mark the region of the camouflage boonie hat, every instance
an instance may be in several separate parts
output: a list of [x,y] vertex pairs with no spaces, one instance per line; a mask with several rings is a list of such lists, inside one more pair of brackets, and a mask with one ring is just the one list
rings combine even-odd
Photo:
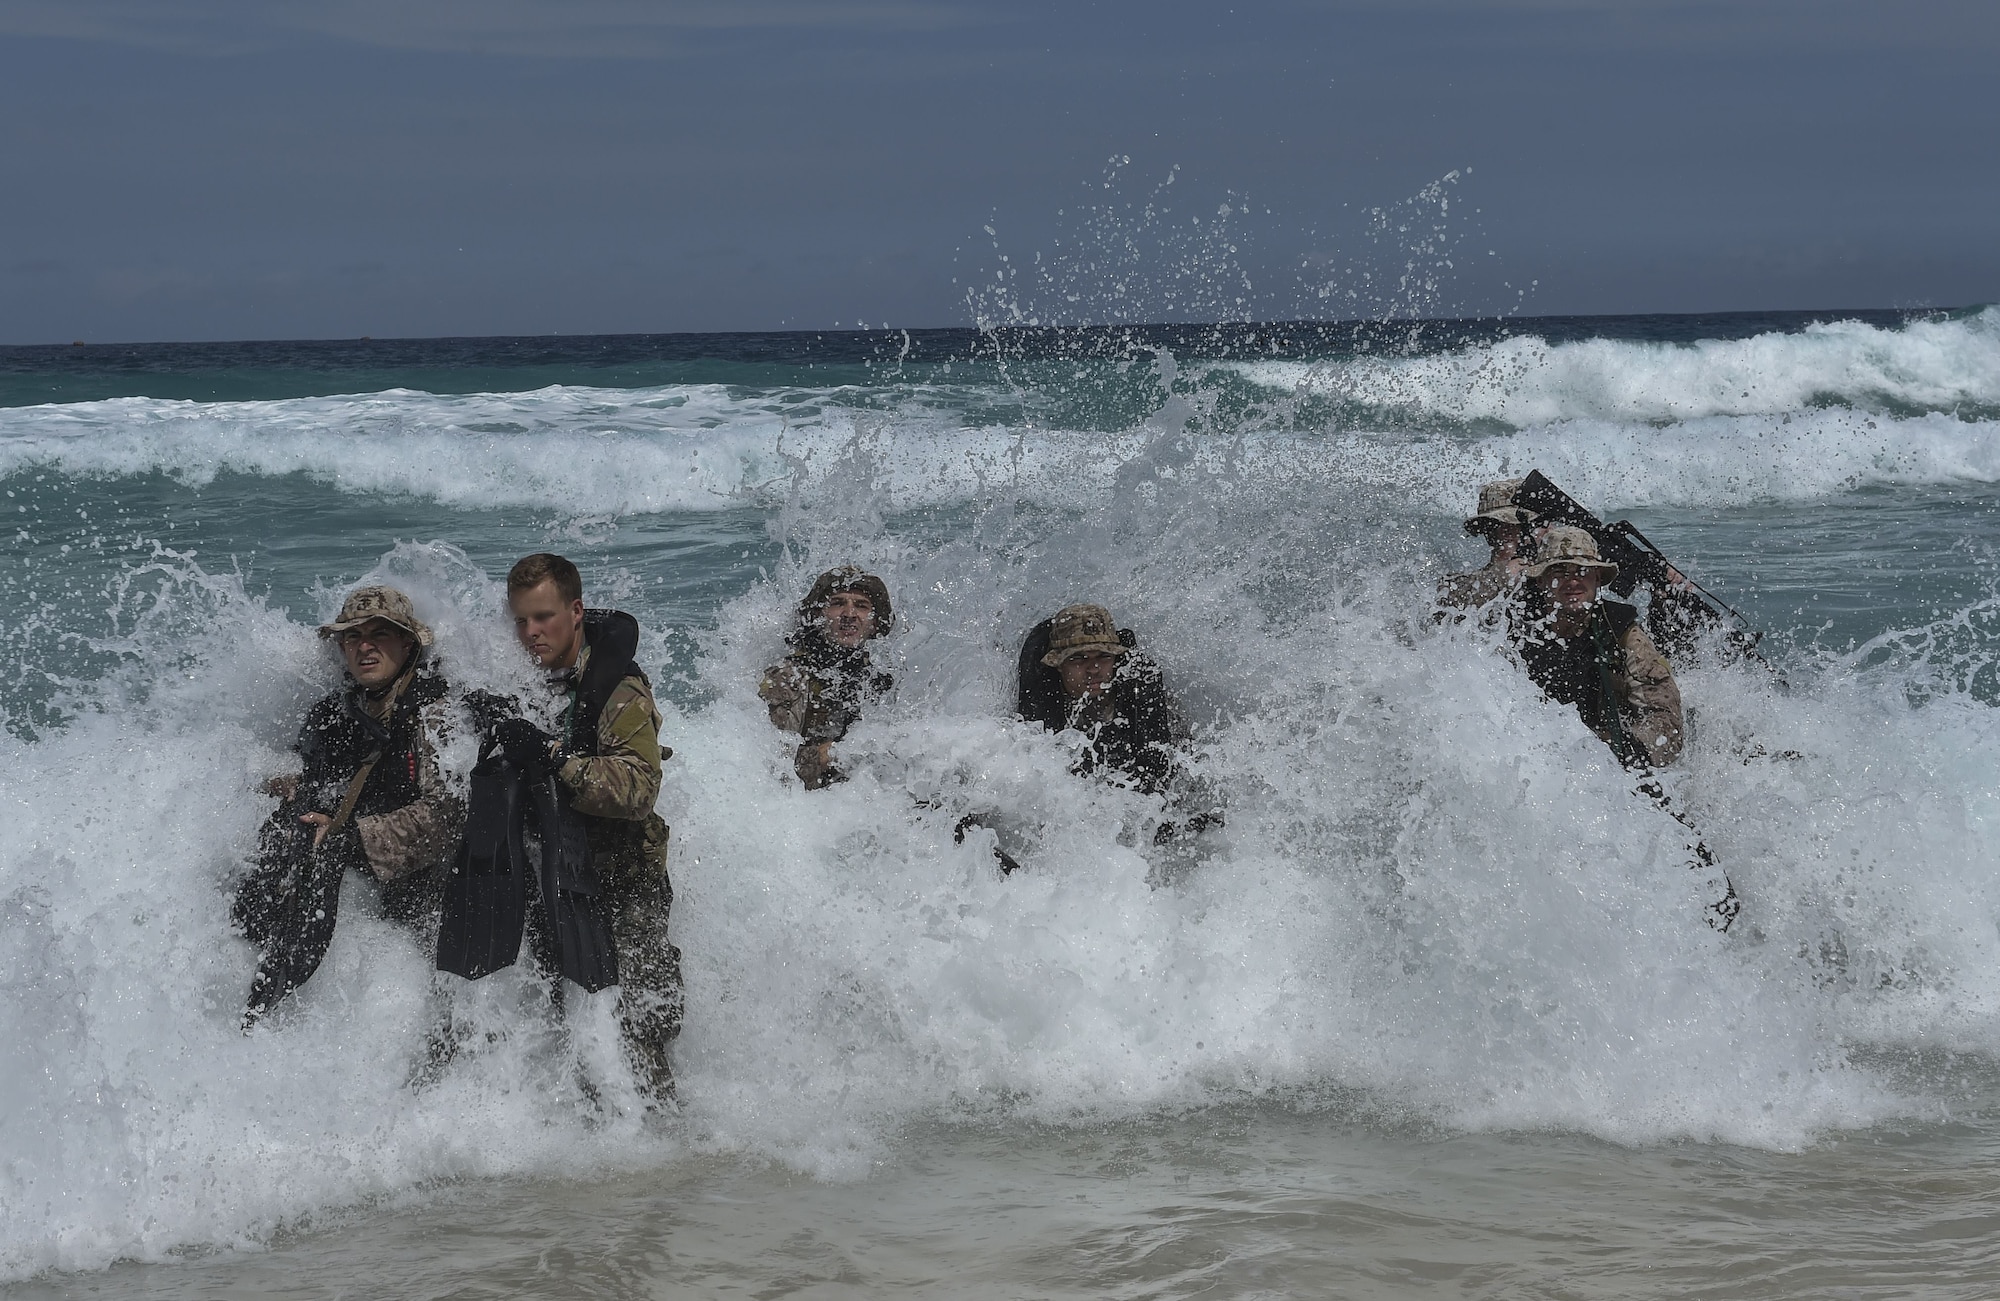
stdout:
[[1617,564],[1603,561],[1595,538],[1585,530],[1568,525],[1555,525],[1546,530],[1537,546],[1533,562],[1525,567],[1524,572],[1528,577],[1538,578],[1549,568],[1561,564],[1595,567],[1605,571],[1604,581],[1610,581],[1619,572]]
[[433,633],[415,614],[410,599],[396,588],[385,586],[369,586],[357,589],[349,594],[335,619],[319,627],[318,632],[322,638],[334,638],[349,630],[378,619],[391,623],[412,635],[420,646],[427,648],[433,644]]
[[1051,619],[1050,650],[1040,660],[1045,666],[1058,667],[1069,659],[1084,653],[1106,653],[1122,657],[1127,649],[1119,639],[1114,620],[1106,607],[1092,604],[1074,604],[1064,608]]
[[1513,504],[1517,493],[1525,482],[1524,477],[1489,482],[1481,487],[1478,494],[1477,513],[1463,522],[1466,533],[1480,533],[1496,525],[1528,526],[1535,518],[1533,513]]

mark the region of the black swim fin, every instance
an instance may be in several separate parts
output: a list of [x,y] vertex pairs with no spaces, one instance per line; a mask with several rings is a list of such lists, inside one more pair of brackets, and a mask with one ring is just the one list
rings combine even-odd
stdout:
[[531,874],[525,850],[526,783],[516,769],[497,753],[481,760],[470,774],[466,829],[461,849],[446,884],[436,962],[437,969],[475,980],[512,965],[517,960],[525,925]]
[[268,821],[260,834],[259,863],[240,889],[231,909],[237,922],[262,951],[246,1003],[243,1019],[246,1029],[314,975],[330,945],[336,925],[339,896],[345,864],[336,854],[316,852],[313,842],[314,828],[298,823],[297,809],[288,802]]
[[544,912],[561,974],[588,991],[596,991],[620,983],[615,943],[602,906],[602,886],[592,863],[585,829],[559,798],[553,777],[534,782],[529,789],[542,848],[539,876]]

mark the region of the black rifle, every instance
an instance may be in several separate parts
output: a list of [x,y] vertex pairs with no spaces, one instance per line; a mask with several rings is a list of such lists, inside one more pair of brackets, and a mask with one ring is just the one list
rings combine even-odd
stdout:
[[1647,624],[1656,641],[1671,652],[1687,653],[1699,631],[1732,620],[1726,639],[1739,655],[1772,667],[1756,648],[1763,635],[1742,614],[1687,576],[1629,521],[1605,522],[1537,471],[1530,472],[1515,495],[1513,504],[1534,514],[1536,526],[1561,523],[1583,529],[1595,539],[1604,560],[1619,566],[1610,590],[1627,599],[1641,583],[1652,591]]

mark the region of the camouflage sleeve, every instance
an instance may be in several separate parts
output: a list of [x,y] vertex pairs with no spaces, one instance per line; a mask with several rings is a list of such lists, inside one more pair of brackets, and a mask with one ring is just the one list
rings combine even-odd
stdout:
[[637,676],[625,678],[611,694],[599,719],[596,756],[571,756],[560,769],[559,778],[571,793],[574,810],[585,815],[630,820],[644,820],[653,810],[662,782],[662,754],[659,740],[660,718],[650,688]]
[[1447,576],[1438,583],[1437,602],[1442,608],[1467,610],[1482,607],[1502,593],[1506,586],[1506,572],[1502,567],[1489,564],[1480,570]]
[[795,666],[782,661],[767,668],[759,684],[758,695],[765,702],[770,720],[775,727],[794,734],[803,734],[810,695]]
[[371,872],[381,881],[389,881],[442,865],[451,855],[462,832],[464,808],[460,795],[446,782],[437,758],[437,742],[450,723],[447,703],[439,700],[424,711],[416,736],[418,800],[381,814],[355,817],[355,826]]
[[1671,764],[1679,757],[1683,744],[1684,724],[1682,700],[1669,664],[1645,631],[1635,623],[1624,635],[1620,643],[1624,670],[1613,683],[1622,699],[1622,717],[1628,734],[1641,746],[1650,763]]

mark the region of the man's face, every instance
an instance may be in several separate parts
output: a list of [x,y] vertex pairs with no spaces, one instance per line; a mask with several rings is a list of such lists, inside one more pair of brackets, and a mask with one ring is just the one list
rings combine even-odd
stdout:
[[376,690],[393,682],[407,663],[414,648],[414,640],[404,629],[378,617],[359,627],[339,633],[338,640],[348,673],[365,689]]
[[1061,663],[1059,670],[1065,692],[1072,700],[1087,695],[1100,695],[1105,691],[1116,674],[1119,657],[1106,651],[1086,651],[1070,657]]
[[1602,572],[1594,566],[1562,563],[1550,566],[1543,575],[1551,601],[1555,608],[1563,610],[1579,610],[1587,608],[1596,602],[1602,579]]
[[518,640],[539,666],[545,669],[567,669],[575,664],[581,648],[584,605],[581,598],[566,602],[551,579],[510,595],[509,602]]
[[1521,539],[1521,531],[1517,526],[1509,524],[1495,524],[1486,529],[1486,538],[1495,558],[1505,560],[1514,558],[1519,550]]
[[827,639],[844,648],[851,649],[858,647],[873,635],[875,610],[871,599],[864,591],[835,592],[821,609],[822,626]]

